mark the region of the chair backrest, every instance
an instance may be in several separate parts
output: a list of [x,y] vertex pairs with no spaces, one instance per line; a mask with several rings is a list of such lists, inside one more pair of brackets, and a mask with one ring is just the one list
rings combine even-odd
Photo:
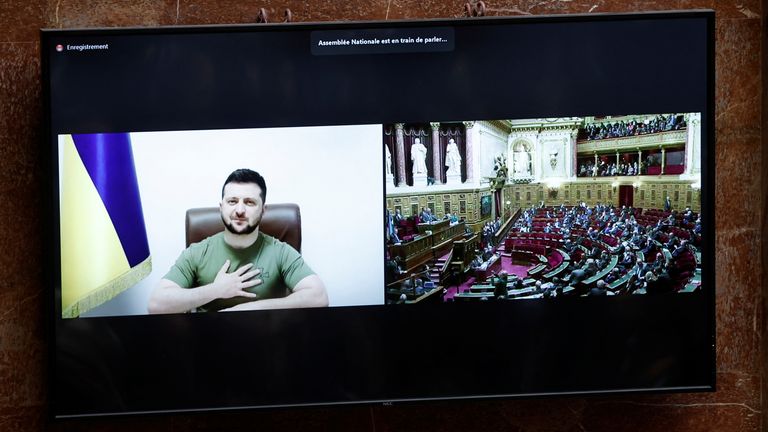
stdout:
[[[301,221],[300,210],[297,204],[291,203],[282,203],[278,204],[269,204],[265,206],[265,211],[259,228],[262,232],[288,244],[301,253]],[[198,242],[208,237],[224,230],[224,225],[221,219],[219,207],[189,209],[186,214],[186,246]]]

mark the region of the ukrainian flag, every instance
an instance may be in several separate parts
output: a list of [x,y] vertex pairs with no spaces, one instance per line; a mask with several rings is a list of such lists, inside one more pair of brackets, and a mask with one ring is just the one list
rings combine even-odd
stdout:
[[61,277],[62,318],[74,318],[104,303],[141,280],[151,272],[151,261],[129,134],[125,133],[64,135],[59,138],[60,155]]

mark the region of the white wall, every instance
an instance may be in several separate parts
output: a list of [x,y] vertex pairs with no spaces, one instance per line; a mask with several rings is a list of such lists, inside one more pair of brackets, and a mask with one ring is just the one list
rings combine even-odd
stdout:
[[[572,163],[572,156],[570,143],[571,137],[571,130],[553,130],[540,133],[537,145],[540,165],[541,180],[545,180],[552,177],[559,178],[564,178],[567,174],[567,164]],[[551,167],[551,155],[557,153],[555,169]]]
[[147,314],[147,301],[153,288],[174,262],[185,246],[184,220],[187,208],[217,206],[220,200],[222,183],[234,169],[249,168],[263,174],[267,185],[266,203],[294,202],[300,206],[302,221],[302,256],[325,283],[332,306],[384,304],[383,254],[383,169],[380,125],[167,132],[131,133],[131,139],[153,265],[152,273],[143,281],[84,316]]

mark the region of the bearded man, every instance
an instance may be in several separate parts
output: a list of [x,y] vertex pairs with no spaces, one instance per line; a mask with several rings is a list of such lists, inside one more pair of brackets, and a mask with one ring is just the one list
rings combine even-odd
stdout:
[[150,297],[148,307],[149,313],[181,313],[195,310],[203,312],[311,307],[322,307],[328,305],[327,293],[321,280],[304,261],[300,254],[289,245],[261,232],[258,228],[264,213],[267,188],[263,176],[249,169],[238,169],[230,174],[222,188],[220,211],[225,230],[188,247],[158,284]]

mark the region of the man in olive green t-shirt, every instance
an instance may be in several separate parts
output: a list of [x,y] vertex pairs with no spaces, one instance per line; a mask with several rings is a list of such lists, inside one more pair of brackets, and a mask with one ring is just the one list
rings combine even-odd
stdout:
[[187,248],[159,283],[150,298],[148,307],[149,313],[179,313],[196,309],[202,311],[225,311],[328,306],[328,300],[324,285],[320,279],[303,260],[300,254],[290,246],[260,232],[259,227],[264,210],[266,187],[263,177],[252,170],[240,169],[233,172],[224,183],[220,208],[225,230]]

